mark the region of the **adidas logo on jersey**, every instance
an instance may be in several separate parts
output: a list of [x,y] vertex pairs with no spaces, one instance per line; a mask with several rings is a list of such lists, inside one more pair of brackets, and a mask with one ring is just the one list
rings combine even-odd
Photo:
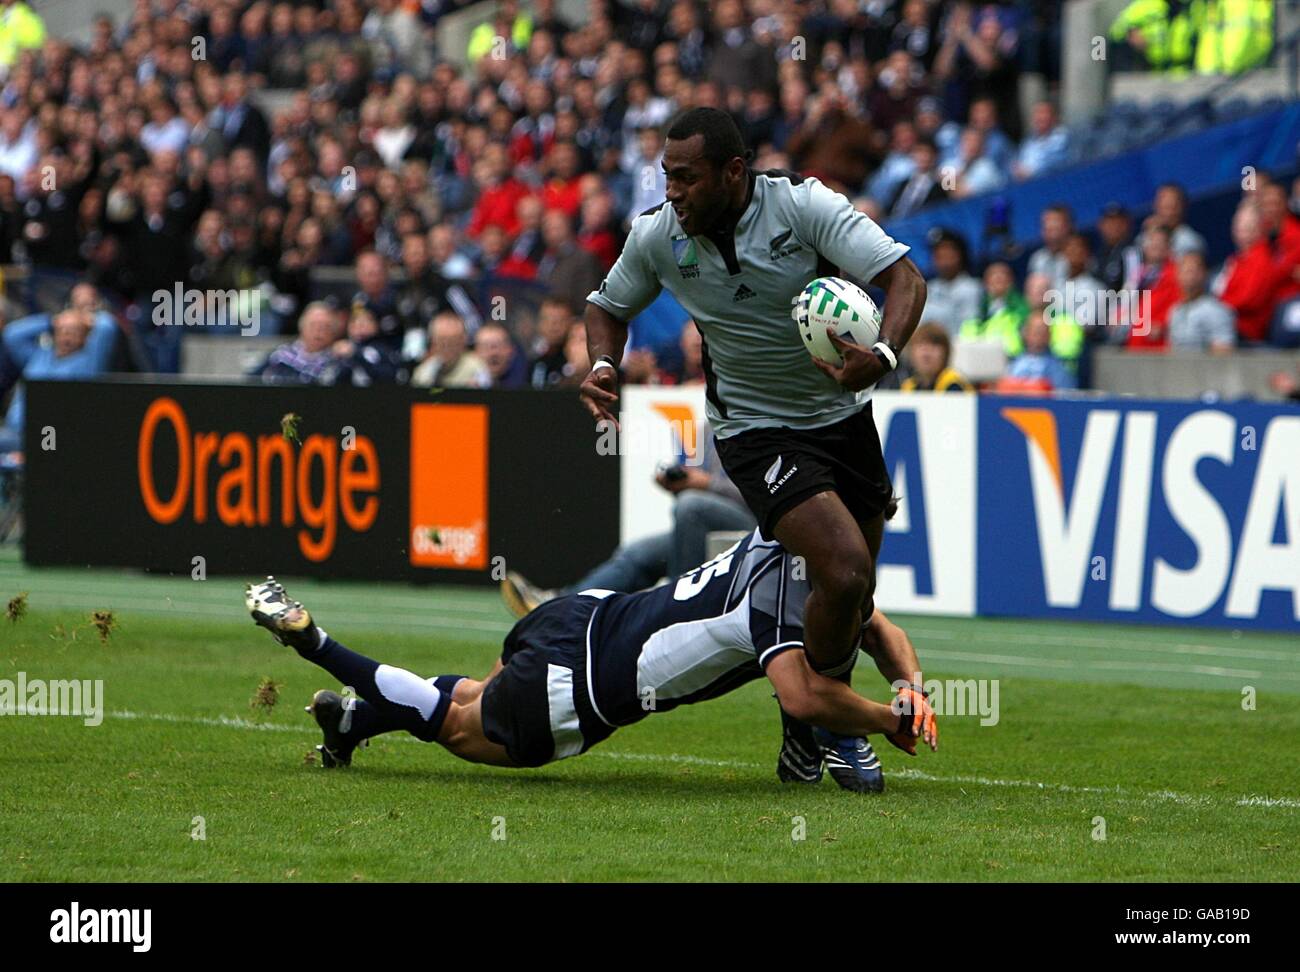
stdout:
[[742,283],[738,288],[733,296],[733,302],[738,302],[749,299],[757,295],[756,293],[746,285]]

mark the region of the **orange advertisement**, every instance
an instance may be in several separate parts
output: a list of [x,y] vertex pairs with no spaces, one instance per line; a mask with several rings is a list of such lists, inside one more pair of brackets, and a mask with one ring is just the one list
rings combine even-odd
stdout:
[[488,562],[488,409],[486,405],[418,404],[411,407],[410,562],[413,566],[477,570],[486,569]]

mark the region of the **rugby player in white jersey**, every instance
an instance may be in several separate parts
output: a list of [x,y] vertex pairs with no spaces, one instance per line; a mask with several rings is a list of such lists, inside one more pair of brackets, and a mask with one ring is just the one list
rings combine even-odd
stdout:
[[[925,306],[926,284],[903,246],[821,181],[782,171],[754,172],[735,121],[722,110],[696,107],[681,114],[669,127],[663,164],[667,179],[666,202],[636,217],[619,260],[587,302],[585,321],[592,370],[581,385],[581,398],[597,421],[617,421],[619,367],[630,321],[666,287],[695,320],[703,337],[707,411],[724,467],[758,521],[762,535],[804,561],[812,584],[803,613],[807,654],[813,670],[847,682],[861,645],[872,651],[875,568],[886,516],[894,509],[892,489],[871,411],[869,391],[897,362]],[[884,291],[880,341],[869,349],[830,335],[845,360],[839,367],[810,358],[791,318],[791,302],[813,278],[832,273]],[[844,788],[869,793],[884,788],[878,759],[865,740],[799,721],[781,698],[784,739],[777,772],[784,781],[816,782],[826,767]],[[876,655],[877,664],[888,681],[921,689],[920,667],[909,643],[901,656]]]

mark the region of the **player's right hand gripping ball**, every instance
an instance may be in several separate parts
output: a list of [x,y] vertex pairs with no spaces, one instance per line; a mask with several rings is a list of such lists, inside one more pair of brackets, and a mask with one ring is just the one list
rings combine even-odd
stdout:
[[831,328],[841,339],[869,348],[879,339],[881,312],[869,295],[855,284],[842,278],[829,276],[813,279],[792,301],[792,317],[797,326],[804,345],[810,355],[837,367],[844,365],[844,358],[828,336],[827,329]]
[[916,755],[915,739],[920,738],[926,741],[932,750],[937,750],[938,732],[935,712],[928,702],[927,693],[910,686],[900,687],[890,707],[900,716],[898,731],[886,737],[890,743],[911,755]]

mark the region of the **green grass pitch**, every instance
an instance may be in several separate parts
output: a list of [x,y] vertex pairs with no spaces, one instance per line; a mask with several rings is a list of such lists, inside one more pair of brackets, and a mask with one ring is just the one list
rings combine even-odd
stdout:
[[[103,679],[105,719],[97,728],[70,717],[0,717],[0,873],[9,881],[641,880],[958,881],[1293,880],[1300,870],[1300,652],[1294,638],[1220,631],[905,617],[929,677],[999,678],[1000,721],[985,727],[974,717],[941,717],[941,751],[912,758],[875,739],[887,776],[887,793],[873,798],[841,792],[828,777],[818,787],[780,785],[773,774],[780,729],[766,682],[623,729],[589,754],[540,770],[513,771],[462,764],[436,746],[393,735],[358,752],[353,770],[328,773],[304,761],[319,738],[302,706],[330,677],[277,645],[243,614],[241,580],[158,578],[120,571],[26,570],[11,549],[0,552],[0,603],[27,590],[27,613],[18,621],[0,620],[0,678]],[[423,674],[486,672],[511,621],[493,591],[285,581],[335,637],[357,650]],[[280,702],[266,714],[249,706],[263,676],[280,683]],[[108,609],[120,624],[104,644],[88,621],[92,611]],[[888,689],[870,666],[860,666],[854,684],[881,700]],[[1256,690],[1255,709],[1243,710],[1243,686]],[[192,839],[201,816],[204,840]]]

